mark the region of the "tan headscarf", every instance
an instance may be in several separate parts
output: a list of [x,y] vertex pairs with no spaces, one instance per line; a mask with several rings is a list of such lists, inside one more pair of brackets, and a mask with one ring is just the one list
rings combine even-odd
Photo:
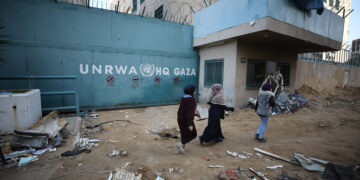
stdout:
[[209,98],[209,100],[212,104],[225,105],[223,95],[221,91],[222,90],[221,85],[222,84],[215,84],[210,88],[212,88],[212,92]]

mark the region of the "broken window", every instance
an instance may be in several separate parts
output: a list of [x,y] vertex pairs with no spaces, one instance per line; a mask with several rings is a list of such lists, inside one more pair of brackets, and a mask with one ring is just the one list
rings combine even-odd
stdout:
[[220,84],[222,84],[223,78],[223,60],[206,60],[205,63],[205,74],[204,76],[205,80],[204,82],[205,86],[210,86],[217,83]]
[[290,64],[286,63],[277,63],[277,69],[280,69],[280,73],[282,74],[283,78],[283,85],[285,86],[289,86],[290,84]]
[[155,11],[155,18],[162,19],[163,19],[163,5],[162,5],[157,9]]
[[133,0],[132,5],[133,5],[132,10],[132,12],[136,12],[137,8],[137,0]]
[[339,10],[340,2],[340,0],[336,0],[335,4],[335,8],[338,10]]
[[256,89],[260,88],[261,85],[265,78],[266,68],[266,62],[265,60],[249,59],[248,58],[247,65],[247,71],[246,84],[246,88],[249,89]]

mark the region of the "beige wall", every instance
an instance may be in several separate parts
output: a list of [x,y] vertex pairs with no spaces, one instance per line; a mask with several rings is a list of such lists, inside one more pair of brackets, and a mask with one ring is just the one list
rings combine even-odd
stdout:
[[204,68],[205,60],[222,59],[224,60],[223,88],[224,97],[226,106],[234,106],[234,101],[235,93],[234,95],[235,83],[235,79],[234,75],[236,70],[236,59],[237,43],[234,39],[234,41],[228,42],[222,45],[215,46],[211,47],[204,47],[199,50],[200,58],[199,84],[199,100],[202,104],[207,102],[211,92],[211,88],[204,86],[204,73],[205,75]]
[[297,75],[295,83],[295,89],[299,88],[305,84],[311,87],[316,90],[321,91],[321,90],[330,89],[339,86],[341,87],[346,86],[360,87],[360,68],[350,67],[320,63],[311,62],[305,61],[297,61],[297,69],[296,73]]
[[221,45],[210,47],[201,47],[199,51],[200,57],[199,86],[199,94],[200,92],[199,101],[202,103],[206,103],[211,92],[210,88],[204,86],[204,68],[205,60],[218,59],[224,59],[224,68],[223,83],[225,100],[227,106],[243,107],[247,105],[249,97],[256,97],[259,89],[253,90],[246,90],[246,83],[247,63],[241,63],[240,58],[249,58],[267,60],[275,62],[285,62],[290,64],[290,87],[294,89],[296,76],[296,64],[297,56],[296,52],[287,52],[280,49],[274,49],[270,47],[262,47],[258,45],[252,45],[248,43],[242,42],[239,40],[234,40]]
[[258,45],[253,45],[248,43],[242,42],[239,39],[238,43],[237,62],[236,67],[237,71],[236,72],[236,87],[235,92],[236,96],[235,97],[236,101],[235,106],[238,107],[245,107],[248,103],[248,99],[253,96],[255,99],[258,93],[258,89],[254,90],[246,90],[246,85],[247,63],[241,63],[240,60],[242,58],[248,58],[266,60],[277,62],[290,63],[290,88],[293,88],[295,85],[296,74],[296,70],[297,52],[292,52],[284,51],[280,49],[276,49],[269,47],[262,47]]

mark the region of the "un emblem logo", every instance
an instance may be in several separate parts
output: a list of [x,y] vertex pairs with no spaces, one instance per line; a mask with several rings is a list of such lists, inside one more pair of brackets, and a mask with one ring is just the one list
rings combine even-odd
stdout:
[[155,71],[155,67],[154,64],[141,64],[140,67],[140,71],[142,75],[142,76],[147,77],[149,77],[153,75]]

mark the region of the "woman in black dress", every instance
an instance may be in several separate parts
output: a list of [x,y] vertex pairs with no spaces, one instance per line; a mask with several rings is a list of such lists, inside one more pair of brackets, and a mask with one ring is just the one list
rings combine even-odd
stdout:
[[199,139],[202,146],[204,142],[208,143],[209,142],[219,142],[223,141],[224,137],[222,133],[220,119],[224,119],[224,112],[225,110],[230,111],[234,111],[234,108],[225,106],[223,95],[221,91],[222,91],[221,84],[214,84],[212,87],[212,92],[210,96],[208,104],[210,105],[208,122],[208,126],[206,127],[202,136],[199,136]]
[[196,87],[192,85],[189,85],[184,88],[184,93],[186,94],[182,97],[178,112],[178,118],[177,120],[179,127],[181,135],[181,141],[176,144],[178,151],[177,149],[177,154],[184,154],[185,152],[184,147],[185,149],[185,144],[191,141],[197,137],[196,126],[195,128],[194,120],[196,105],[196,103],[194,97],[193,98],[196,88]]

